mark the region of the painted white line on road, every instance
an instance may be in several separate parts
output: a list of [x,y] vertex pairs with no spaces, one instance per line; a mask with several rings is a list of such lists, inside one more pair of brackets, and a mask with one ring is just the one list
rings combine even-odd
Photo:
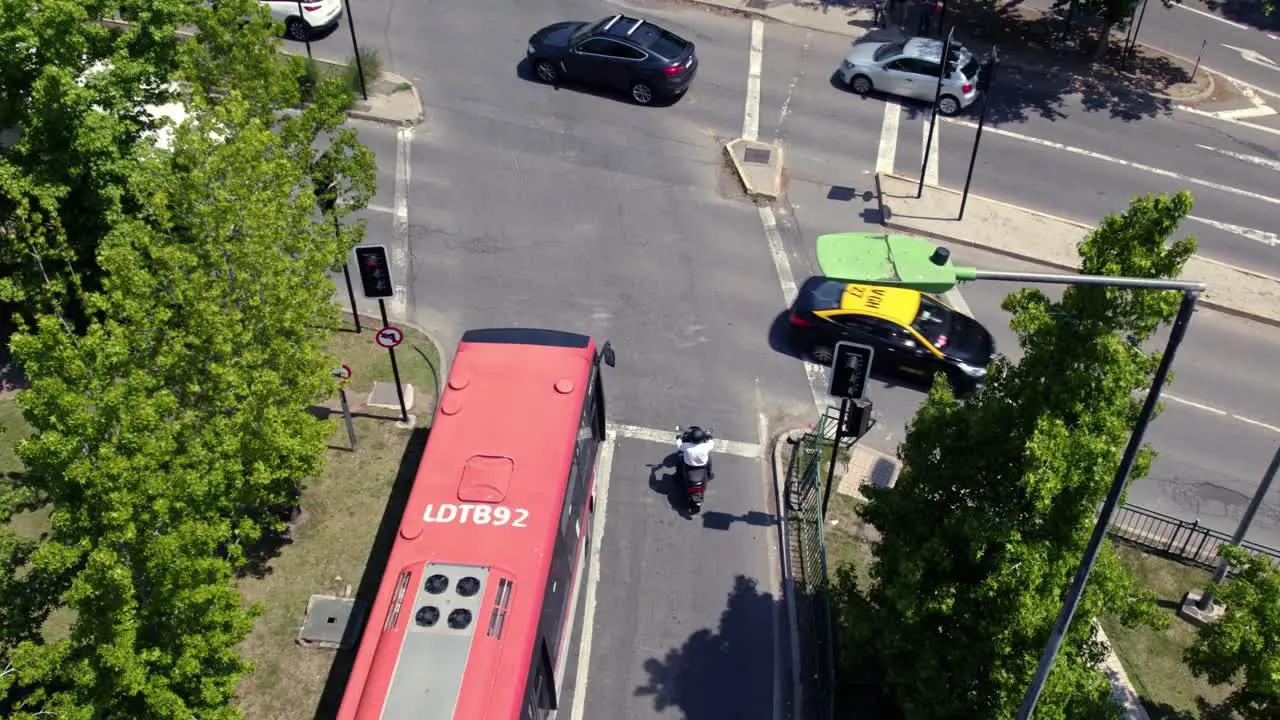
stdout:
[[1238,52],[1245,61],[1265,67],[1269,69],[1280,71],[1280,65],[1266,56],[1254,50],[1235,46],[1223,43],[1222,46]]
[[1275,135],[1280,135],[1280,129],[1270,127],[1227,117],[1222,117],[1219,113],[1201,110],[1187,106],[1180,106],[1174,106],[1180,111],[1230,123],[1255,130]]
[[616,441],[614,433],[609,431],[601,445],[597,463],[594,496],[594,511],[592,535],[593,540],[590,550],[585,605],[583,615],[583,627],[576,662],[574,698],[569,720],[584,720],[584,709],[586,697],[598,587],[601,551],[604,537],[610,478]]
[[[775,267],[775,271],[783,294],[785,308],[790,308],[794,303],[798,294],[798,290],[785,248],[777,228],[776,219],[772,208],[766,205],[758,205],[758,211],[764,232]],[[825,391],[827,387],[826,377],[822,367],[803,361],[806,377],[814,399],[816,409],[820,412],[827,406]]]
[[760,88],[762,67],[762,59],[764,26],[761,20],[753,18],[751,26],[749,57],[749,68],[747,94],[744,110],[742,137],[750,142],[758,139],[759,121]]
[[1173,6],[1211,19],[1243,30],[1249,30],[1248,26],[1224,18],[1214,13],[1210,12],[1186,5],[1180,2],[1173,5]]
[[[622,425],[610,423],[606,427],[618,436],[659,443],[671,444],[675,448],[676,433],[675,429],[665,430],[628,425]],[[715,437],[715,447],[713,452],[748,458],[759,458],[763,456],[761,444],[727,440]]]
[[1168,393],[1164,393],[1163,397],[1168,400],[1192,407],[1221,416],[1227,415],[1226,411],[1221,410],[1207,405],[1182,398]]
[[972,317],[972,313],[966,301],[963,297],[958,287],[954,287],[944,294],[944,299],[953,307],[965,315]]
[[884,111],[875,167],[876,174],[892,174],[896,158],[901,106],[892,102],[885,102]]
[[368,204],[364,209],[369,211],[387,214],[395,214],[396,210],[394,208],[382,205],[372,204]]
[[[798,83],[805,77],[807,70],[803,68],[791,79],[788,89],[788,93],[781,106],[778,123],[775,129],[774,140],[774,145],[781,145],[786,118],[790,112],[790,107]],[[807,58],[813,33],[812,29],[808,30],[801,47],[801,58]]]
[[929,153],[925,175],[925,184],[937,186],[939,174],[938,166],[940,125],[933,123],[933,133],[932,144],[929,143],[930,125],[922,123],[922,146],[921,161],[924,165],[924,147],[929,146]]
[[409,252],[408,225],[408,202],[411,174],[410,155],[413,133],[413,128],[403,128],[398,132],[395,189],[393,232],[395,242],[391,250],[391,264],[394,294],[390,301],[391,307],[390,315],[395,319],[402,320],[407,318],[407,284],[409,272],[408,263]]
[[[1173,179],[1272,204],[1280,205],[1280,199],[1202,179],[1183,175],[1178,173],[1106,155],[1092,151],[1013,132],[999,128],[987,127],[987,131],[1000,135],[1098,160]],[[969,121],[948,119],[950,123],[976,129],[977,125]]]
[[1276,171],[1280,172],[1280,161],[1268,158],[1215,148],[1207,145],[1197,144],[1197,147],[1203,149],[1215,152],[1235,159],[1269,168]]
[[1276,433],[1280,433],[1280,427],[1268,424],[1242,416],[1236,415],[1230,416],[1235,419]]
[[1264,104],[1248,108],[1242,108],[1229,110],[1217,111],[1217,115],[1220,119],[1229,120],[1239,120],[1266,117],[1277,114],[1276,110]]
[[1194,216],[1188,214],[1187,219],[1202,223],[1226,232],[1232,233],[1257,242],[1270,246],[1280,245],[1280,235],[1270,232]]

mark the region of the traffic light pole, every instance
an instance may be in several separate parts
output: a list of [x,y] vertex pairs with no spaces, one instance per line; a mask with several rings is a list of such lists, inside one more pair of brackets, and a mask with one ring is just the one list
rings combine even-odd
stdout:
[[843,437],[843,431],[849,409],[850,399],[846,397],[841,400],[840,412],[833,439],[826,485],[824,489],[822,508],[822,518],[826,517],[833,486],[834,474],[839,447]]
[[916,198],[922,197],[930,151],[932,146],[938,112],[938,104],[941,94],[943,80],[949,73],[949,56],[954,30],[953,26],[949,31],[943,45],[941,66],[935,91],[935,99],[932,107],[929,131],[926,141]]
[[[409,418],[394,348],[388,348],[393,375],[402,416],[400,421],[408,423]],[[379,298],[378,302],[383,326],[385,328],[390,326],[384,299]]]
[[[1250,527],[1260,505],[1268,492],[1273,481],[1280,468],[1280,447],[1276,453],[1261,482],[1244,514],[1230,543],[1234,547],[1240,546]],[[1208,611],[1213,605],[1213,587],[1220,584],[1225,580],[1229,567],[1228,559],[1222,558],[1208,587],[1196,605],[1202,611]]]
[[[359,313],[356,304],[356,300],[349,270],[349,261],[344,258],[343,267],[344,278],[348,292],[355,329],[358,335],[361,331],[361,326]],[[340,240],[340,225],[336,212],[333,217],[335,229],[335,239]]]
[[990,92],[993,84],[995,71],[998,64],[998,47],[992,47],[990,58],[980,83],[980,90],[982,94],[980,114],[968,169],[962,195],[961,203],[957,220],[963,219],[975,167],[978,150],[984,127],[990,100]]

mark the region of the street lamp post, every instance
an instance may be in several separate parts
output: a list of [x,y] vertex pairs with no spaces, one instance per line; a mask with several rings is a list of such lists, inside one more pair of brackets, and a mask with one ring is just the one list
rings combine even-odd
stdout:
[[1177,350],[1184,337],[1198,298],[1207,286],[1200,282],[1073,274],[1000,272],[953,266],[947,249],[915,237],[867,233],[844,233],[817,237],[817,260],[823,275],[856,282],[912,288],[933,293],[945,292],[961,282],[976,280],[998,280],[1019,282],[1098,286],[1183,292],[1183,298],[1163,355],[1087,544],[1085,552],[1039,660],[1036,672],[1016,716],[1020,720],[1030,719],[1082,596],[1113,515],[1118,505]]
[[[1277,473],[1280,469],[1280,448],[1278,448],[1262,480],[1239,523],[1236,531],[1231,540],[1230,545],[1236,547],[1241,545],[1263,500],[1268,492]],[[1225,558],[1221,558],[1209,585],[1196,604],[1200,611],[1209,611],[1213,606],[1213,588],[1224,581],[1229,569],[1229,561]]]

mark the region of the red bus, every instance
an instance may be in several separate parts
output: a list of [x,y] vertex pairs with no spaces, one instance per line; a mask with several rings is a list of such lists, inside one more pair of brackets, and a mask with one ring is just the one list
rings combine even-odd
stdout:
[[553,716],[558,704],[557,676],[571,631],[568,625],[590,530],[597,450],[605,438],[605,405],[600,365],[614,366],[614,353],[607,341],[599,348],[589,336],[550,329],[470,329],[461,338],[384,574],[366,624],[337,720],[542,720]]

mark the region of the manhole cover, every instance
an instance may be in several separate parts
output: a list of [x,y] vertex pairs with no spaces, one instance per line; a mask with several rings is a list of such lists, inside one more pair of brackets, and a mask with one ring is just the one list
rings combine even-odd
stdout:
[[748,148],[744,150],[744,163],[768,164],[771,157],[771,150],[760,148]]
[[297,637],[299,644],[306,646],[316,646],[328,649],[348,649],[353,645],[359,634],[363,620],[363,609],[354,599],[320,595],[313,595],[308,602],[307,612]]
[[745,5],[748,8],[756,10],[765,10],[769,7],[770,0],[748,0]]

